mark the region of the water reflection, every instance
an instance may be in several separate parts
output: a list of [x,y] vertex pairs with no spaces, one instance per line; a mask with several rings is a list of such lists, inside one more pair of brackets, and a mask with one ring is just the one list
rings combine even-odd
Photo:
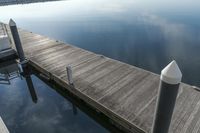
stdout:
[[[2,117],[10,132],[23,133],[42,133],[46,132],[51,133],[84,133],[106,133],[110,132],[121,133],[116,127],[112,126],[106,118],[100,114],[97,113],[83,102],[79,99],[77,99],[72,95],[66,92],[66,90],[59,87],[54,84],[55,83],[46,82],[47,79],[43,78],[33,71],[29,66],[23,69],[22,77],[17,76],[10,81],[10,85],[6,84],[0,84],[0,114]],[[14,60],[16,68],[12,70],[20,71],[19,70],[18,66]],[[5,62],[2,64],[10,64]],[[41,79],[37,78],[38,75]],[[4,69],[7,67],[4,65]],[[89,118],[92,117],[93,119]]]
[[[113,125],[112,124],[109,118],[104,115],[101,113],[97,112],[80,99],[79,99],[73,95],[69,92],[66,91],[66,89],[61,87],[57,85],[53,82],[45,82],[48,80],[36,72],[35,74],[42,80],[50,86],[51,86],[51,89],[53,89],[62,96],[64,97],[72,103],[70,107],[70,104],[68,107],[74,108],[73,109],[74,116],[82,114],[82,111],[99,123],[101,125],[107,129],[110,133],[124,133],[123,131]],[[98,132],[96,129],[95,133]],[[77,113],[78,111],[79,113],[79,114]]]
[[5,84],[10,85],[11,80],[15,79],[13,78],[21,77],[18,66],[15,60],[9,60],[11,61],[4,62],[0,62],[0,84]]
[[79,114],[78,113],[77,107],[72,103],[73,113],[75,115]]
[[[27,5],[0,7],[1,17],[1,21],[7,22],[11,18],[15,19],[19,27],[60,40],[70,43],[77,46],[127,63],[158,73],[160,73],[161,69],[173,59],[177,61],[183,73],[183,81],[193,85],[200,86],[199,70],[200,66],[200,44],[200,21],[199,12],[200,1],[194,0],[170,0],[166,1],[152,0],[148,1],[140,0],[112,0],[108,1],[102,0],[73,0],[57,2],[33,4]],[[68,96],[63,92],[58,89],[54,89],[60,94],[55,93],[53,89],[42,82],[38,77],[31,75],[32,80],[37,93],[38,99],[36,104],[28,100],[30,96],[26,94],[26,81],[19,78],[11,80],[10,86],[0,84],[0,108],[0,115],[3,116],[11,130],[22,133],[31,132],[80,132],[84,131],[88,133],[92,132],[99,133],[109,132],[87,117],[80,109],[88,111],[79,104],[76,104],[79,108],[73,109],[72,103],[66,100]],[[101,115],[94,115],[95,120],[100,121]],[[73,110],[75,114],[77,109],[78,115],[72,115]],[[105,127],[108,125],[103,122],[100,123]],[[93,113],[88,113],[88,115],[93,115]]]
[[[200,1],[191,0],[180,1],[182,0],[162,2],[157,0],[144,1],[142,0],[127,0],[123,1],[119,0],[113,0],[109,1],[101,0],[74,0],[72,1],[65,1],[40,4],[27,5],[23,6],[6,7],[0,8],[0,12],[8,12],[1,16],[3,21],[8,22],[9,18],[14,18],[17,22],[19,26],[25,29],[70,43],[79,47],[131,64],[159,74],[163,67],[165,66],[174,59],[178,62],[183,74],[183,82],[198,86],[200,86],[200,82],[199,78],[200,72],[198,70],[200,66],[200,50],[200,34],[199,30],[200,26],[199,7]],[[43,12],[39,11],[42,7]]]
[[9,60],[11,61],[1,62],[0,65],[0,84],[4,84],[9,85],[11,84],[11,80],[15,79],[16,78],[20,77],[22,81],[22,75],[23,75],[26,81],[27,85],[28,88],[31,96],[34,103],[37,103],[37,97],[34,87],[31,76],[29,75],[31,75],[30,71],[28,67],[23,67],[23,74],[21,71],[22,67],[15,61],[17,60]]
[[30,71],[31,71],[28,67],[27,65],[27,67],[23,67],[23,75],[26,81],[30,94],[33,102],[36,103],[37,103],[38,100],[36,92],[34,88],[34,87],[31,76]]

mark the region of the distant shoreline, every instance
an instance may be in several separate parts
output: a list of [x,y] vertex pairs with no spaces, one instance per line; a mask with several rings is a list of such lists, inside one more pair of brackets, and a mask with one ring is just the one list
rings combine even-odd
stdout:
[[19,4],[24,4],[35,3],[42,2],[55,1],[62,1],[60,0],[1,0],[0,2],[0,6],[14,5]]

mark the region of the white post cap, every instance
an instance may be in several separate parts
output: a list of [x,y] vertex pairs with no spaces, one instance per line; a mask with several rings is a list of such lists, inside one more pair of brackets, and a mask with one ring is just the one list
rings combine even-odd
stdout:
[[16,26],[16,23],[11,19],[10,18],[9,25],[10,26]]
[[169,64],[161,71],[161,75],[160,79],[165,82],[169,84],[176,84],[180,83],[182,78],[182,74],[175,60],[174,60]]

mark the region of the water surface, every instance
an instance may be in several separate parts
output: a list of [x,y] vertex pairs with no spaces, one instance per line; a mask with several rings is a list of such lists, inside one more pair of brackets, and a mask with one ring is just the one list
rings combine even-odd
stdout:
[[60,40],[64,41],[88,50],[134,65],[154,72],[159,74],[163,67],[167,65],[171,61],[175,59],[178,63],[183,73],[183,81],[193,85],[200,86],[200,71],[198,70],[200,66],[200,14],[200,1],[194,0],[171,0],[167,1],[151,0],[147,1],[143,0],[112,0],[108,1],[104,0],[68,0],[70,1],[65,1],[41,3],[0,7],[1,16],[0,20],[4,22],[8,22],[9,18],[13,18],[17,23],[22,28]]
[[[39,3],[24,5],[19,5],[0,7],[0,20],[7,23],[11,17],[16,21],[19,27],[60,40],[97,53],[134,65],[159,74],[162,69],[170,62],[175,59],[179,65],[183,75],[183,82],[193,85],[200,86],[200,21],[200,1],[196,0],[170,0],[166,1],[154,0],[147,1],[143,0],[70,0],[55,2]],[[36,91],[39,97],[37,104],[33,103],[28,92],[25,81],[18,78],[13,80],[10,85],[0,85],[0,114],[3,118],[11,131],[22,132],[70,132],[103,133],[108,131],[82,113],[77,116],[72,115],[72,108],[71,104],[58,94],[52,90],[35,76],[32,76]]]
[[[10,133],[109,133],[110,131],[101,126],[101,125],[87,115],[82,111],[73,103],[68,100],[64,97],[59,93],[54,89],[41,80],[35,75],[27,75],[24,77],[17,74],[17,67],[15,71],[10,71],[10,75],[9,80],[1,80],[4,78],[0,74],[0,115],[4,121]],[[9,67],[3,67],[3,70],[7,70],[14,67],[9,64]],[[2,67],[0,64],[0,71],[2,74]]]

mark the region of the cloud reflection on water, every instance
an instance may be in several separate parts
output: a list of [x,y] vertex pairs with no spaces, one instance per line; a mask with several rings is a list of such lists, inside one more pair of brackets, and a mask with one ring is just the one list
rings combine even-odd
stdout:
[[38,100],[37,104],[33,103],[26,84],[25,79],[21,80],[20,78],[15,79],[11,81],[11,85],[8,86],[4,85],[0,85],[0,106],[4,108],[0,108],[0,114],[4,120],[10,132],[23,133],[42,133],[46,132],[51,133],[63,133],[67,132],[72,133],[81,133],[84,131],[88,133],[99,132],[97,133],[102,133],[102,132],[106,133],[107,131],[91,119],[85,114],[79,110],[79,112],[77,115],[73,115],[72,104],[64,98],[58,94],[48,86],[41,81],[36,77],[32,76],[36,92],[37,92]]

